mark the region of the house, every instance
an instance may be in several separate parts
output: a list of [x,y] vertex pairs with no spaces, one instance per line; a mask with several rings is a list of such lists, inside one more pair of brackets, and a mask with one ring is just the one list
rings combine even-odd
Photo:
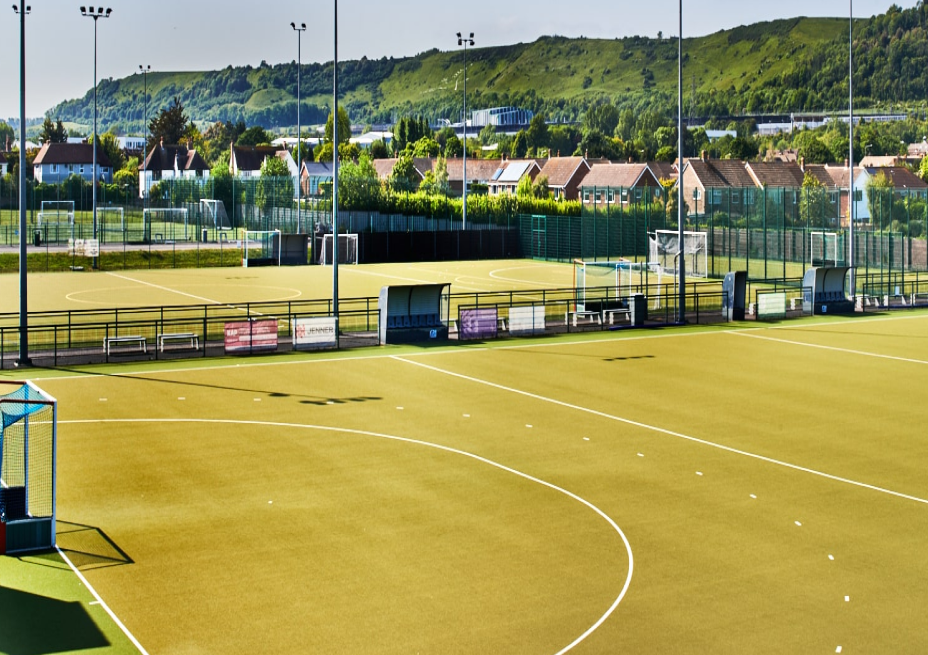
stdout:
[[159,144],[151,149],[142,165],[139,166],[140,183],[139,188],[140,197],[146,197],[152,185],[163,180],[172,179],[208,179],[210,175],[210,168],[200,154],[187,146],[179,145],[164,146],[163,139]]
[[803,186],[804,172],[799,163],[780,160],[773,160],[761,162],[748,162],[743,165],[757,187],[780,188],[795,188]]
[[860,162],[860,166],[866,168],[894,167],[904,165],[908,159],[908,156],[886,155],[879,156],[877,155],[866,155]]
[[[500,167],[502,159],[480,159],[468,157],[466,161],[466,174],[468,190],[472,190],[473,185],[484,185],[489,186],[493,176]],[[446,163],[449,180],[449,184],[452,194],[463,195],[464,159],[455,157],[446,159]]]
[[304,161],[301,167],[300,177],[301,181],[301,193],[304,198],[318,197],[323,195],[323,185],[327,184],[331,184],[333,177],[333,167],[332,162],[310,162]]
[[496,195],[504,193],[515,195],[519,183],[526,175],[533,183],[542,169],[535,159],[527,159],[525,160],[504,160],[500,162],[500,166],[491,178],[488,184],[488,191],[490,195]]
[[8,171],[8,162],[6,157],[3,152],[0,152],[0,176],[5,176]]
[[[850,172],[846,161],[842,164],[806,164],[800,160],[800,165],[804,176],[808,174],[816,179],[826,190],[829,195],[828,201],[835,206],[838,224],[843,227],[847,227],[849,223],[847,216],[849,207],[848,194],[850,182]],[[860,189],[855,186],[855,215],[860,223],[861,197]],[[853,172],[855,180],[861,171],[860,167],[854,167]],[[799,202],[799,192],[797,188],[795,202]]]
[[[41,147],[33,163],[35,180],[39,183],[55,184],[64,181],[71,175],[78,175],[90,183],[95,177],[93,173],[94,146],[90,144],[48,143]],[[96,155],[97,163],[97,173],[96,177],[106,183],[112,183],[113,171],[112,164],[102,149],[97,145]]]
[[555,199],[566,200],[577,200],[579,196],[580,184],[591,168],[585,157],[553,157],[546,160],[539,175],[547,177],[549,190],[553,192]]
[[[861,166],[859,170],[855,168],[855,198],[859,199],[855,204],[855,217],[860,222],[871,223],[874,218],[871,214],[869,197],[872,191],[869,187],[872,180],[880,175],[886,176],[892,187],[892,194],[887,196],[884,201],[886,205],[880,212],[884,226],[889,221],[892,214],[892,202],[901,198],[916,197],[925,200],[928,196],[928,184],[906,168],[901,166],[883,167],[871,167]],[[879,200],[875,204],[880,205]]]
[[[398,158],[384,158],[371,160],[380,181],[386,181],[391,177]],[[415,186],[411,191],[418,187],[427,172],[433,169],[436,160],[428,157],[422,158],[413,158],[413,167],[416,174]]]
[[712,160],[703,153],[702,157],[686,159],[682,177],[684,202],[689,206],[690,212],[698,216],[712,213],[716,211],[723,211],[730,214],[740,214],[742,206],[754,204],[756,197],[757,185],[741,160]]
[[273,146],[239,146],[231,144],[230,171],[232,175],[245,178],[252,177],[260,177],[262,165],[268,157],[277,157],[284,161],[291,175],[296,179],[300,173],[295,162],[287,149]]
[[659,177],[648,163],[594,163],[580,185],[581,199],[584,205],[613,204],[624,204],[651,201],[662,197],[663,189]]

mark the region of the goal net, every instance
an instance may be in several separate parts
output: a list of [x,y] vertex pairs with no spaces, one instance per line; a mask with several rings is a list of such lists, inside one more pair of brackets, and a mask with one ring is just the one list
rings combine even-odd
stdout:
[[[358,264],[358,234],[338,234],[338,264]],[[323,265],[331,265],[333,261],[333,235],[328,233],[323,236],[322,248],[319,258],[319,263]]]
[[68,225],[73,225],[75,209],[74,201],[41,201],[41,208],[36,217],[38,227]]
[[245,231],[242,244],[243,250],[243,267],[276,265],[280,267],[281,259],[280,237],[282,233],[278,230],[272,231]]
[[124,231],[125,227],[124,208],[120,207],[98,207],[97,211],[100,224],[103,230],[110,231]]
[[146,234],[153,235],[156,240],[183,238],[187,239],[193,234],[188,234],[188,210],[184,208],[148,208],[143,210],[143,226]]
[[708,259],[707,232],[684,232],[684,241],[681,249],[679,241],[679,232],[670,230],[656,230],[650,239],[649,258],[661,273],[675,276],[678,272],[678,255],[685,257],[686,276],[708,278]]
[[819,231],[810,233],[810,258],[812,266],[837,266],[838,258],[838,234],[834,232],[829,232]]
[[55,497],[56,401],[31,383],[3,382],[0,386],[0,413],[2,420],[0,431],[0,530],[3,534],[4,551],[8,553],[51,548],[55,543]]
[[211,225],[216,229],[231,229],[231,223],[224,206],[224,202],[220,200],[214,200],[200,199],[200,208],[204,226]]
[[660,272],[656,265],[646,262],[618,261],[596,262],[588,262],[581,260],[574,260],[574,284],[576,291],[576,311],[584,311],[587,300],[600,302],[605,299],[627,298],[636,293],[648,294],[649,276],[651,272],[657,273],[658,289],[660,288]]

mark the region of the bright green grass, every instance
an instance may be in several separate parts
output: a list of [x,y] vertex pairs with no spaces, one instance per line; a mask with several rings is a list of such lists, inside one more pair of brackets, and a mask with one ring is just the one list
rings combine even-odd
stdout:
[[[750,325],[611,333],[438,348],[391,347],[341,353],[112,367],[36,375],[38,384],[59,399],[59,519],[105,532],[122,554],[112,566],[97,565],[114,547],[100,541],[61,545],[84,553],[86,578],[148,651],[154,652],[556,653],[584,635],[616,602],[630,573],[628,592],[613,613],[571,651],[575,653],[701,653],[922,652],[928,648],[922,608],[928,605],[924,558],[928,516],[923,400],[928,383],[928,312],[801,320],[770,327]],[[630,543],[633,561],[610,523],[579,498],[598,508],[619,526]]]

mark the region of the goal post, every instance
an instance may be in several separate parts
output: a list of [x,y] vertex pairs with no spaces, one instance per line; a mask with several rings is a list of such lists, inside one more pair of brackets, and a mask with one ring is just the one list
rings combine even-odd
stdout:
[[701,278],[708,278],[708,241],[706,232],[698,232],[688,231],[684,232],[684,240],[681,248],[678,231],[670,230],[655,230],[653,236],[649,237],[649,258],[662,274],[676,276],[678,272],[677,255],[685,257],[686,271],[687,276]]
[[838,233],[834,232],[818,231],[814,231],[810,233],[810,262],[811,266],[827,266],[834,267],[838,265]]
[[599,261],[589,262],[576,258],[573,262],[574,268],[574,286],[576,290],[576,311],[584,311],[587,299],[601,301],[603,297],[626,298],[638,292],[647,293],[650,272],[657,271],[659,280],[660,273],[653,264],[646,262],[637,262],[624,260],[616,261]]
[[231,223],[222,200],[200,199],[200,210],[204,225],[211,224],[216,230],[226,230],[231,229]]
[[97,210],[102,229],[110,231],[119,231],[121,232],[125,230],[124,207],[111,207],[98,207]]
[[183,225],[183,239],[189,238],[188,231],[188,208],[145,208],[143,212],[143,227],[145,235],[159,234],[164,237],[173,239],[177,238],[176,230],[178,225]]
[[281,266],[281,230],[265,231],[250,231],[246,230],[243,234],[242,246],[243,250],[242,267],[257,266]]
[[[338,234],[338,264],[358,264],[358,235],[356,234]],[[333,261],[333,236],[330,232],[323,235],[322,247],[318,262],[322,265],[331,265]]]
[[56,449],[57,401],[32,383],[5,381],[0,383],[0,412],[2,419],[0,430],[0,554],[50,549],[55,545],[56,493]]

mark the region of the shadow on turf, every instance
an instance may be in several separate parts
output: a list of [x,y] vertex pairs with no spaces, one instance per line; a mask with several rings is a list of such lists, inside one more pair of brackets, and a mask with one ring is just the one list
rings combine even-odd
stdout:
[[0,606],[3,610],[3,617],[0,623],[0,650],[11,655],[42,655],[50,653],[109,647],[110,643],[80,601],[70,602],[0,586]]
[[79,570],[84,570],[134,564],[134,560],[121,548],[100,528],[76,523],[57,520],[56,537],[58,546]]
[[123,379],[129,381],[138,381],[187,386],[228,391],[238,391],[259,394],[265,394],[271,398],[302,398],[299,403],[320,406],[362,402],[378,401],[383,399],[382,397],[368,396],[357,396],[338,398],[334,398],[310,395],[295,394],[284,392],[199,382],[154,378],[141,375],[127,375],[85,371],[80,369],[60,367],[54,370],[70,372],[83,375],[92,375]]

